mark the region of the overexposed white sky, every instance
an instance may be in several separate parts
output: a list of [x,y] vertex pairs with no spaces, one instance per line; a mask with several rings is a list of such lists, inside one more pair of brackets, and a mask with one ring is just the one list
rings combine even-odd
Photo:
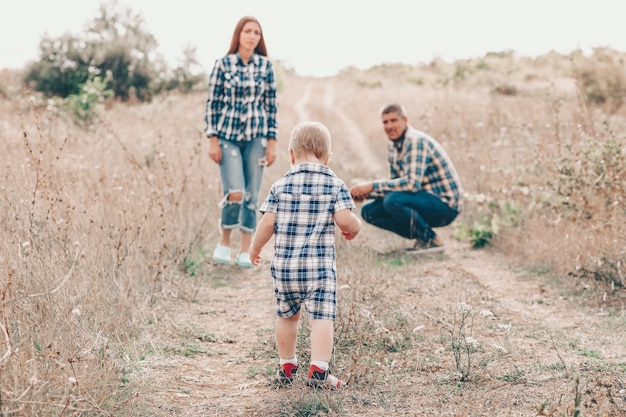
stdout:
[[[332,76],[348,66],[363,68],[385,63],[405,63],[415,65],[439,58],[446,60],[481,57],[488,52],[512,50],[523,56],[535,56],[551,51],[567,53],[580,48],[587,52],[596,47],[608,47],[626,52],[626,33],[623,27],[626,6],[619,0],[388,0],[377,1],[357,0],[235,0],[231,1],[199,0],[116,0],[144,17],[147,31],[153,34],[159,43],[158,51],[174,67],[186,46],[197,47],[197,57],[208,72],[215,61],[227,51],[235,24],[243,15],[253,15],[261,22],[270,58],[280,60],[303,76]],[[97,16],[101,0],[0,0],[0,68],[21,68],[38,57],[40,40],[45,34],[56,37],[68,32],[79,36],[86,25]]]

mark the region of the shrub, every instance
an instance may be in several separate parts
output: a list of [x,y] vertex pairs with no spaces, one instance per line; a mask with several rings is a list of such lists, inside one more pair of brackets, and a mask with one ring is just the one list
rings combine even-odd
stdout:
[[45,36],[40,43],[40,60],[31,64],[27,69],[25,75],[25,82],[31,89],[42,92],[48,96],[66,97],[79,92],[80,86],[88,80],[90,71],[96,71],[95,67],[90,66],[89,59],[85,54],[84,46],[80,39],[70,34],[66,34],[58,38],[54,39]]
[[497,231],[491,224],[474,222],[474,224],[470,225],[461,224],[456,227],[456,237],[460,239],[465,239],[469,241],[472,247],[476,249],[483,248],[489,245]]
[[626,93],[626,71],[623,60],[620,56],[608,49],[601,48],[597,48],[591,57],[587,58],[582,58],[578,66],[575,70],[575,77],[584,100],[588,104],[601,106],[610,113],[614,113],[622,107]]
[[[466,220],[455,225],[455,235],[459,240],[468,240],[474,249],[483,248],[489,245],[498,233],[504,228],[512,229],[520,226],[521,219],[524,214],[518,204],[512,200],[504,198],[502,199],[495,199],[491,196],[483,194],[474,194],[466,192],[465,196],[468,207]],[[518,188],[514,187],[515,191],[521,193],[524,197],[528,197],[528,192],[525,187]],[[532,211],[534,206],[528,203],[527,210]]]
[[498,86],[493,89],[492,93],[501,95],[510,96],[515,96],[519,94],[519,90],[515,86],[507,84],[503,84]]
[[610,208],[623,203],[626,199],[626,193],[622,181],[623,173],[626,169],[626,157],[622,150],[622,143],[624,139],[616,137],[612,132],[607,131],[608,138],[583,137],[578,147],[570,147],[571,153],[560,160],[558,167],[558,177],[555,183],[550,182],[547,184],[553,187],[560,199],[557,203],[562,209],[563,214],[577,218],[586,218],[590,219],[600,213],[606,213]]
[[571,235],[577,234],[575,241],[584,242],[584,248],[577,249],[576,264],[569,266],[575,276],[590,277],[614,285],[618,282],[623,285],[621,266],[626,256],[626,248],[623,244],[626,194],[623,178],[626,171],[626,155],[623,150],[625,138],[617,136],[607,128],[606,136],[581,133],[579,141],[569,146],[567,154],[560,159],[557,168],[558,176],[547,184],[555,190],[551,209],[553,224],[566,222],[572,226]]
[[157,42],[154,36],[144,29],[144,21],[141,15],[132,13],[129,8],[122,8],[115,2],[102,4],[98,16],[87,25],[84,35],[80,36],[66,34],[58,38],[44,37],[40,43],[40,60],[30,65],[25,76],[26,83],[32,88],[49,96],[67,97],[73,94],[80,94],[81,86],[95,77],[101,77],[107,84],[107,88],[114,92],[115,97],[125,101],[129,99],[133,90],[138,99],[144,101],[152,97],[159,73],[162,72],[163,62],[156,54]]
[[79,93],[69,95],[65,100],[63,107],[79,124],[84,124],[92,121],[101,111],[105,100],[113,95],[112,91],[106,88],[106,83],[100,77],[96,77],[92,80],[89,80],[81,86]]

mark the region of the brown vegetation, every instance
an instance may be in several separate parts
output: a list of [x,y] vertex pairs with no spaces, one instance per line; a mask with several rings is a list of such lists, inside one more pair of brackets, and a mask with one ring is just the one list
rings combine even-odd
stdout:
[[[596,51],[604,57],[601,70],[581,55],[563,56],[552,54],[531,60],[510,53],[490,54],[480,60],[454,63],[435,62],[423,67],[384,65],[366,71],[346,70],[334,78],[312,79],[282,72],[279,115],[281,144],[286,144],[291,127],[305,119],[326,123],[334,137],[332,169],[347,182],[386,175],[384,156],[386,142],[377,112],[383,104],[396,100],[407,107],[411,124],[441,140],[457,165],[468,194],[466,210],[453,226],[441,230],[449,246],[444,256],[416,259],[398,253],[407,242],[366,225],[354,242],[338,241],[340,301],[333,371],[350,382],[345,393],[312,392],[299,383],[290,389],[275,390],[268,384],[277,362],[273,336],[274,312],[268,265],[271,247],[261,268],[247,271],[211,264],[210,253],[217,240],[219,172],[206,154],[207,144],[202,133],[205,94],[163,97],[139,106],[114,105],[87,129],[75,126],[62,114],[10,86],[4,73],[0,79],[0,136],[4,144],[0,225],[0,415],[169,416],[176,415],[289,416],[336,415],[555,416],[626,416],[626,343],[624,302],[625,220],[625,162],[626,112],[614,90],[624,87],[624,61],[610,51]],[[285,151],[265,175],[264,190],[289,167]],[[308,328],[303,320],[298,348],[300,363],[307,364]]]

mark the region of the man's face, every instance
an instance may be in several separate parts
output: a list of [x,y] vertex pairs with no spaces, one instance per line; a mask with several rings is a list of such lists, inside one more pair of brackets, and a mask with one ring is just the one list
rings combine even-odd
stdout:
[[382,114],[382,120],[384,129],[389,139],[393,141],[399,139],[407,127],[407,117],[400,117],[396,112],[390,112],[392,113]]

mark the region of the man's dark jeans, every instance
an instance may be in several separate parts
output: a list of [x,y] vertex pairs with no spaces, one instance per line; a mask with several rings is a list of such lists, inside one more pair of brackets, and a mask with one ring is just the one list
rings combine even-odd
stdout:
[[407,239],[416,239],[423,243],[431,241],[437,235],[431,228],[447,226],[458,216],[458,212],[443,202],[436,196],[425,191],[420,191],[416,193],[408,192],[393,192],[386,194],[383,198],[377,199],[362,206],[361,215],[366,222],[381,228],[395,233]]

